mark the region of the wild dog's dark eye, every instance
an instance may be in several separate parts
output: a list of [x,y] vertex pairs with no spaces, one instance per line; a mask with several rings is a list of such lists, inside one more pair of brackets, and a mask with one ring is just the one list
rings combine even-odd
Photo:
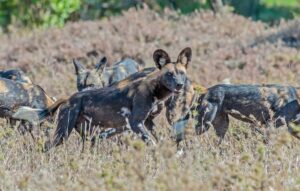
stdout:
[[167,74],[168,76],[172,76],[174,74],[172,72],[168,72]]

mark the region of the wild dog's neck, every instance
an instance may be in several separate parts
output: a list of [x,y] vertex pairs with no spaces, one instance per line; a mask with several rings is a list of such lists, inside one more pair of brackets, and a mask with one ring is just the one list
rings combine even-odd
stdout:
[[154,93],[157,99],[161,100],[165,100],[172,95],[173,92],[168,89],[168,88],[164,86],[160,79],[158,79],[156,83],[156,85],[154,89]]

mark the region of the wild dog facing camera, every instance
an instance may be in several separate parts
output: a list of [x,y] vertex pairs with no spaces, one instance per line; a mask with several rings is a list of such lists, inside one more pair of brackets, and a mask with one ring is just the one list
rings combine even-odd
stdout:
[[187,47],[181,51],[178,57],[176,62],[171,62],[171,60],[169,56],[164,50],[160,49],[156,50],[153,55],[153,58],[157,68],[161,70],[163,74],[162,76],[161,83],[170,91],[175,93],[179,93],[182,89],[186,80],[186,75],[188,64],[190,63],[192,55],[192,51],[191,48]]

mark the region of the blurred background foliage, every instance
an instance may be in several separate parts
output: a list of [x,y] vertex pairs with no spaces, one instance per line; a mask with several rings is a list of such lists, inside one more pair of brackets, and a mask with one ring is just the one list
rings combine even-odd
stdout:
[[[174,9],[179,11],[184,14],[187,14],[200,9],[210,9],[212,8],[210,0],[0,0],[0,25],[3,31],[8,31],[11,26],[16,27],[26,27],[33,28],[37,27],[62,26],[68,21],[87,20],[92,20],[119,14],[123,11],[131,7],[140,8],[145,2],[150,8],[159,12],[166,8]],[[292,19],[300,16],[300,0],[219,0],[226,8],[226,10],[234,12],[256,20],[260,20],[272,24],[276,24],[281,19]]]

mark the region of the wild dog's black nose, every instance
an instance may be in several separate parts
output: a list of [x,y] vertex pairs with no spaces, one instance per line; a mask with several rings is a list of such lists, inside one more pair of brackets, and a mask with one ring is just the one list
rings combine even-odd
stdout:
[[178,90],[182,89],[182,88],[184,84],[177,84],[176,86],[176,90]]

